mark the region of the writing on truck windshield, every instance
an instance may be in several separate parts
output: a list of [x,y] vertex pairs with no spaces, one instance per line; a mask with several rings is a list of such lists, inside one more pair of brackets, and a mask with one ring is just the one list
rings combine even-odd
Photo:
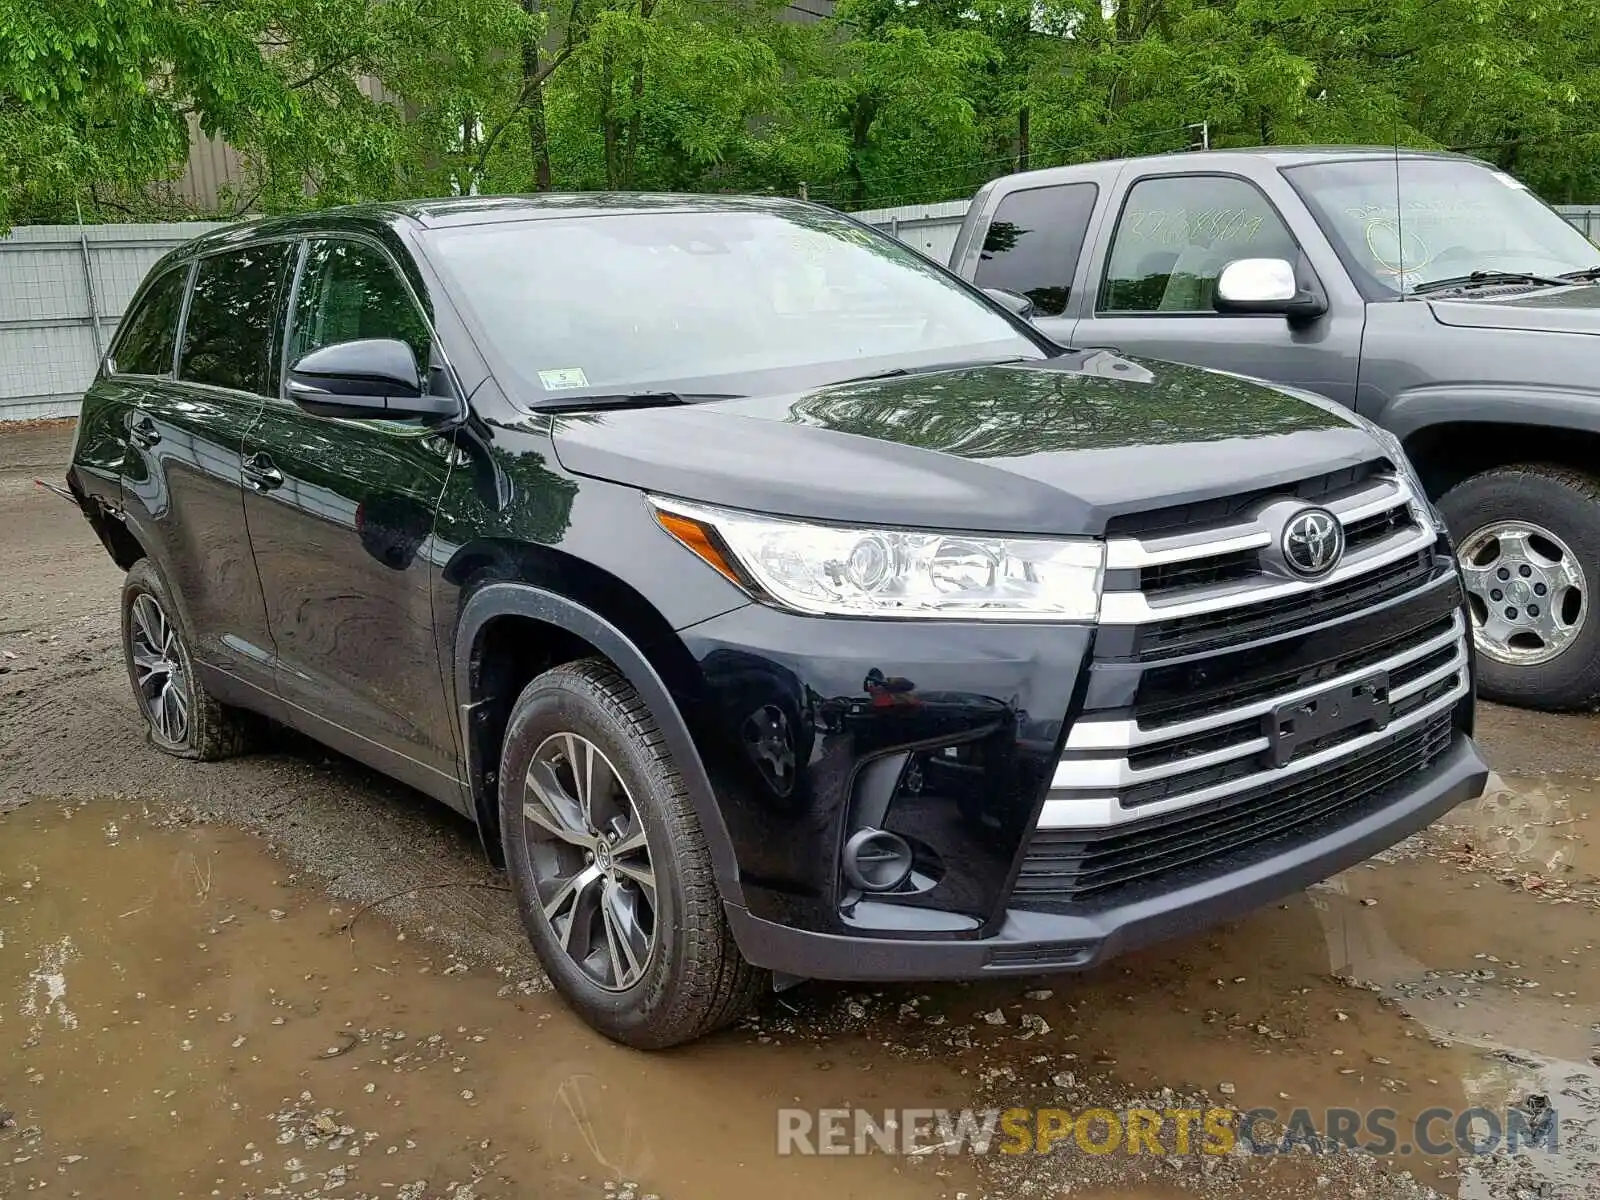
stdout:
[[1370,293],[1392,293],[1478,271],[1529,272],[1551,277],[1600,263],[1600,250],[1511,176],[1478,163],[1463,160],[1402,158],[1398,161],[1376,158],[1287,168],[1283,172],[1301,196],[1347,266]]

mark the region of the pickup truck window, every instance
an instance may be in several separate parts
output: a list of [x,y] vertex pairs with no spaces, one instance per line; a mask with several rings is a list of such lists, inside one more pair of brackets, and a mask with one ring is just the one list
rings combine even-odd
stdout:
[[1554,275],[1588,268],[1600,261],[1600,251],[1517,180],[1486,165],[1465,160],[1404,158],[1396,160],[1371,158],[1287,168],[1282,171],[1329,238],[1358,285],[1372,298],[1476,271],[1512,271]]
[[989,226],[974,278],[979,287],[1008,289],[1030,297],[1039,316],[1058,316],[1065,310],[1099,189],[1091,182],[1018,190],[1003,197]]
[[1216,279],[1227,262],[1244,257],[1274,257],[1292,260],[1299,254],[1295,241],[1268,200],[1254,185],[1238,177],[1211,175],[1146,177],[1130,189],[1115,231],[1098,307],[1101,312],[1212,312]]
[[158,376],[170,376],[172,372],[178,323],[188,271],[186,265],[168,271],[149,287],[125,322],[111,353],[111,359],[116,373]]

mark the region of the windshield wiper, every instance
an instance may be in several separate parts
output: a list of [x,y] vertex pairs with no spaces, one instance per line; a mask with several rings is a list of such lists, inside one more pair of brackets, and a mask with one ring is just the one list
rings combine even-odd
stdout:
[[1523,283],[1547,286],[1563,286],[1571,281],[1565,278],[1548,276],[1530,272],[1477,270],[1465,275],[1432,280],[1414,286],[1403,295],[1419,295],[1444,290],[1469,288],[1490,285]]
[[537,410],[543,412],[582,412],[654,407],[667,407],[707,401],[743,398],[738,393],[690,393],[666,391],[642,391],[633,393],[595,394],[574,397],[536,405]]
[[1582,269],[1561,273],[1560,278],[1565,281],[1576,282],[1591,282],[1600,280],[1600,264]]
[[969,368],[985,367],[1027,361],[1025,356],[1016,355],[993,359],[967,360],[941,363],[915,367],[895,367],[837,381],[826,386],[831,386],[889,378],[941,372]]

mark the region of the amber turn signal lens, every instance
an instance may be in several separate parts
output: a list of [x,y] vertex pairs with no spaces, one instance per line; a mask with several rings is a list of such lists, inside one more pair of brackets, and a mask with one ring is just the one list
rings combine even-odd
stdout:
[[688,518],[658,509],[655,513],[658,523],[668,532],[698,556],[736,585],[744,588],[743,584],[702,525]]

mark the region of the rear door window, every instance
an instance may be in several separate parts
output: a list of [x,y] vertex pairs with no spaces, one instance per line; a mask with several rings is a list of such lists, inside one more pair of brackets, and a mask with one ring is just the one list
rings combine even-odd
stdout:
[[173,366],[178,326],[188,269],[187,265],[168,270],[146,290],[125,320],[111,353],[111,361],[116,374],[170,376]]
[[979,287],[1006,289],[1026,295],[1033,301],[1036,316],[1060,316],[1070,299],[1072,283],[1096,203],[1098,186],[1090,182],[1014,191],[1002,199],[989,226],[974,278]]
[[273,243],[240,249],[200,259],[185,324],[178,376],[183,380],[264,395],[273,390],[274,334],[293,249],[292,243]]

